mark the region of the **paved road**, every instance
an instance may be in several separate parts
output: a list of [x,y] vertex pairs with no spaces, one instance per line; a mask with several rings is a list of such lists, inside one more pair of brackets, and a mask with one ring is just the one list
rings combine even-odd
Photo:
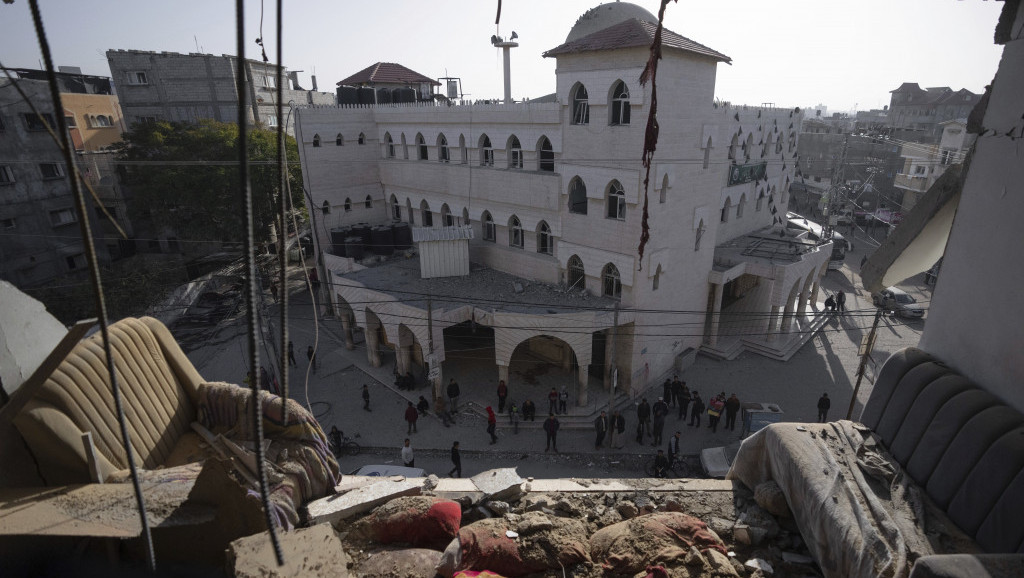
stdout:
[[[706,396],[714,392],[736,393],[742,401],[772,402],[783,408],[785,421],[815,421],[817,399],[826,391],[833,401],[829,418],[844,418],[854,386],[859,344],[873,321],[875,310],[857,275],[861,258],[878,243],[859,232],[841,271],[829,271],[821,285],[828,291],[845,290],[849,313],[830,322],[785,364],[747,352],[734,361],[718,361],[702,356],[681,377]],[[314,341],[313,311],[308,294],[296,279],[288,289],[292,295],[290,333],[296,345],[297,367],[292,369],[291,395],[312,408],[326,430],[334,424],[367,447],[380,448],[380,454],[344,460],[343,471],[351,471],[362,465],[393,459],[395,463],[407,429],[402,417],[408,401],[427,394],[426,388],[412,393],[396,391],[391,385],[391,367],[370,368],[363,350],[346,351],[340,338],[340,323],[322,319],[319,328],[318,373],[312,374],[304,354],[306,345]],[[503,418],[499,423],[497,444],[490,446],[483,418],[463,413],[449,429],[431,415],[418,420],[418,432],[410,435],[417,450],[440,450],[435,458],[424,451],[422,461],[432,473],[448,472],[447,450],[456,439],[467,454],[465,474],[501,465],[519,467],[527,476],[635,476],[644,457],[655,453],[648,437],[642,445],[634,441],[635,414],[627,412],[627,441],[621,449],[595,449],[592,431],[563,429],[558,436],[560,455],[544,454],[544,432],[524,429],[515,435]],[[187,353],[206,380],[240,383],[246,374],[244,330],[240,318],[224,325]],[[873,356],[879,364],[895,350],[918,343],[925,320],[906,321],[882,318]],[[681,452],[695,456],[701,449],[739,442],[741,430],[712,432],[705,427],[690,427],[671,416],[666,424],[666,436],[677,430],[682,432]],[[931,293],[921,274],[900,286],[927,304]],[[360,390],[363,383],[370,384],[372,413],[361,410]],[[872,387],[867,379],[862,386],[852,415],[857,416]],[[477,400],[464,383],[464,398],[483,404],[489,403],[490,389]],[[276,306],[270,304],[264,317],[272,326],[277,324]]]

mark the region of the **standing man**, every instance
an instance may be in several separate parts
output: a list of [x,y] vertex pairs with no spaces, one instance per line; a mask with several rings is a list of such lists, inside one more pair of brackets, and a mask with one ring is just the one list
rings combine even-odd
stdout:
[[559,413],[563,414],[567,414],[567,404],[569,396],[568,392],[567,387],[563,386],[561,391],[559,394]]
[[[647,399],[643,397],[641,403],[637,406],[638,430],[646,430],[646,435],[651,436],[651,423],[650,425],[651,409]],[[643,441],[641,436],[637,436],[641,438],[637,442],[642,443]]]
[[669,438],[668,445],[668,460],[669,466],[674,465],[676,459],[679,454],[679,444],[681,437],[681,431],[676,431],[674,435]]
[[296,366],[297,368],[297,363],[295,359],[294,352],[294,348],[293,341],[289,340],[287,349],[288,353],[288,364],[291,366]]
[[533,401],[529,399],[524,401],[522,407],[523,419],[531,422],[535,420],[535,416],[536,410],[535,405]]
[[459,386],[455,380],[452,377],[447,387],[447,395],[450,401],[452,414],[458,414],[458,399],[460,395],[460,390]]
[[558,394],[555,387],[552,387],[548,395],[549,403],[549,413],[556,414],[558,413]]
[[671,404],[672,398],[672,382],[667,376],[662,386],[663,388],[663,394],[662,399],[667,400],[667,404]]
[[495,432],[496,430],[496,416],[491,406],[486,406],[487,418],[487,432],[491,438],[490,444],[492,445],[496,443],[498,439]]
[[705,408],[705,406],[700,396],[698,391],[694,390],[692,393],[692,403],[689,426],[693,426],[700,427],[701,416]]
[[407,434],[418,433],[416,429],[416,424],[418,417],[418,411],[411,401],[409,401],[405,413],[405,419],[408,423]]
[[596,440],[595,445],[595,449],[601,448],[608,428],[608,422],[606,412],[602,411],[599,416],[595,421]]
[[361,395],[364,403],[363,405],[363,409],[368,412],[372,411],[369,406],[370,402],[370,396],[367,383],[362,386],[362,391]]
[[845,294],[842,290],[838,290],[836,294],[836,308],[840,315],[845,314],[845,306],[846,298]]
[[[624,444],[624,434],[626,425],[624,416],[619,411],[615,411],[612,416],[611,425],[612,438],[610,445],[614,448],[621,448]],[[616,443],[616,438],[618,439],[618,443]]]
[[654,463],[654,477],[659,478],[666,478],[666,471],[669,466],[669,462],[662,449],[658,449],[657,452]]
[[454,474],[456,478],[461,478],[462,469],[461,466],[461,457],[459,447],[459,441],[454,441],[451,450],[451,460],[454,466],[448,473],[449,478]]
[[307,349],[307,357],[312,370],[312,374],[316,374],[316,360],[314,348],[311,344]]
[[686,419],[688,408],[690,402],[691,396],[689,388],[687,386],[685,381],[681,381],[681,387],[680,398],[677,419]]
[[708,410],[709,418],[709,428],[715,434],[717,430],[717,426],[724,408],[725,398],[724,391],[718,395],[712,397],[709,401],[709,406]]
[[414,454],[410,444],[411,443],[409,438],[405,438],[403,447],[401,450],[401,455],[404,466],[410,468],[415,467],[414,462]]
[[672,404],[670,405],[676,406],[681,405],[683,382],[679,379],[678,375],[674,375],[671,386],[672,400]]
[[818,421],[821,423],[825,423],[827,420],[827,414],[830,408],[830,400],[827,393],[823,393],[823,397],[819,398],[817,405],[818,411]]
[[520,420],[520,414],[519,409],[513,399],[514,401],[510,402],[509,417],[514,429],[514,434],[518,434],[518,427]]
[[500,380],[497,388],[498,404],[498,413],[503,413],[508,391],[508,389],[506,385],[504,380]]
[[558,420],[552,412],[544,423],[543,428],[546,433],[546,446],[545,453],[553,447],[555,453],[558,453],[557,446],[557,434],[560,424]]
[[724,428],[734,431],[736,417],[741,405],[735,393],[734,393],[726,400],[725,405],[726,419]]
[[668,413],[668,406],[664,400],[665,399],[659,397],[659,399],[653,407],[653,446],[659,446],[662,442],[662,436],[665,423],[665,418]]

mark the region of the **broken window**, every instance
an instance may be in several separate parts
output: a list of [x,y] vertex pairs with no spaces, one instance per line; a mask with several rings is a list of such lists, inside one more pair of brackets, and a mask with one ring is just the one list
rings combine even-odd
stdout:
[[546,137],[542,137],[540,142],[539,161],[539,171],[554,172],[554,155],[552,146],[550,140]]
[[[344,145],[344,141],[342,133],[338,133],[336,137],[336,146],[342,146]],[[274,126],[276,126],[276,118],[275,116],[275,121]]]
[[508,144],[508,167],[514,169],[523,169],[523,154],[519,139],[514,135],[510,137]]
[[319,148],[321,145],[321,138],[319,134],[315,134],[313,138],[312,146],[315,148]]
[[418,151],[418,160],[428,160],[428,148],[425,142],[425,140],[422,134],[417,134],[416,139],[416,144]]
[[569,209],[570,213],[587,215],[587,205],[586,188],[584,183],[579,176],[573,178],[569,185]]
[[482,135],[480,139],[480,162],[481,166],[494,166],[494,152],[489,137],[486,135]]
[[626,125],[630,124],[630,105],[628,88],[623,81],[618,81],[613,90],[612,96],[610,125]]
[[446,137],[443,134],[439,135],[437,144],[438,150],[438,158],[439,162],[449,163],[450,159],[450,156],[448,144]]
[[387,158],[395,158],[395,146],[392,138],[390,134],[386,132],[385,136],[385,140],[387,152]]
[[522,249],[524,245],[523,232],[520,220],[514,215],[509,219],[509,246]]
[[574,92],[571,100],[573,113],[572,120],[572,124],[579,125],[584,125],[589,124],[589,107],[587,91],[583,85],[579,84]]
[[607,212],[606,217],[610,219],[624,220],[626,209],[624,191],[618,181],[613,181],[609,184],[607,196]]
[[701,240],[706,228],[703,219],[699,223],[695,236],[695,240],[694,251],[699,251],[701,246]]
[[567,262],[567,284],[569,289],[585,289],[585,273],[583,264],[581,260],[577,255],[572,255]]
[[604,268],[602,272],[602,295],[617,299],[621,298],[621,283],[619,273],[616,267],[609,262]]
[[485,211],[482,216],[483,230],[483,237],[485,241],[496,242],[496,228],[492,218],[489,212]]
[[421,201],[422,226],[427,227],[433,227],[432,218],[432,214],[430,211],[429,206],[426,200]]
[[553,253],[553,246],[550,228],[545,221],[541,221],[538,227],[537,238],[537,252],[540,253],[549,255]]

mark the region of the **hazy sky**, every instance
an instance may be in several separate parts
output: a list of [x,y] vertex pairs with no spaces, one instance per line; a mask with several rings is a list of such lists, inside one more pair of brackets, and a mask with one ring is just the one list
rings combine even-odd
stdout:
[[[1001,48],[992,44],[993,31],[1003,2],[972,0],[859,0],[846,2],[814,0],[683,0],[668,4],[665,27],[732,57],[733,65],[719,64],[716,97],[736,103],[805,106],[824,103],[832,110],[879,108],[890,101],[888,92],[904,82],[981,91],[995,73]],[[490,46],[498,0],[306,0],[285,2],[284,64],[301,73],[306,89],[315,70],[320,90],[333,92],[336,82],[378,61],[397,62],[430,77],[459,76],[470,98],[501,98],[502,78],[500,51]],[[159,2],[151,0],[41,0],[43,16],[57,65],[80,66],[86,74],[110,75],[104,51],[117,48],[179,52],[235,53],[234,1],[218,0]],[[512,51],[512,97],[539,97],[555,90],[555,61],[540,54],[561,44],[579,15],[599,3],[593,0],[503,0],[499,34],[518,33],[520,46]],[[13,5],[0,3],[0,58],[5,66],[39,68],[40,54],[26,0],[15,0]],[[260,1],[246,0],[246,51],[249,58],[259,58]],[[263,29],[270,58],[274,56],[275,2],[267,0]],[[658,0],[635,1],[656,15]]]

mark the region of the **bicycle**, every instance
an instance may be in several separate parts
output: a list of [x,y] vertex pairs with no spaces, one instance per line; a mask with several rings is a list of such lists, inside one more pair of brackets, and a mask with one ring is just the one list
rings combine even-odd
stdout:
[[329,443],[331,451],[336,457],[340,457],[344,455],[351,456],[355,456],[361,454],[361,446],[351,438],[345,436],[343,432],[332,428],[332,430],[329,435]]
[[[669,464],[669,465],[665,470],[663,478],[668,479],[674,479],[682,477],[676,470],[676,467],[682,465],[677,461],[676,461]],[[645,463],[644,469],[646,476],[654,478],[656,477],[654,469],[655,458],[652,458]]]

